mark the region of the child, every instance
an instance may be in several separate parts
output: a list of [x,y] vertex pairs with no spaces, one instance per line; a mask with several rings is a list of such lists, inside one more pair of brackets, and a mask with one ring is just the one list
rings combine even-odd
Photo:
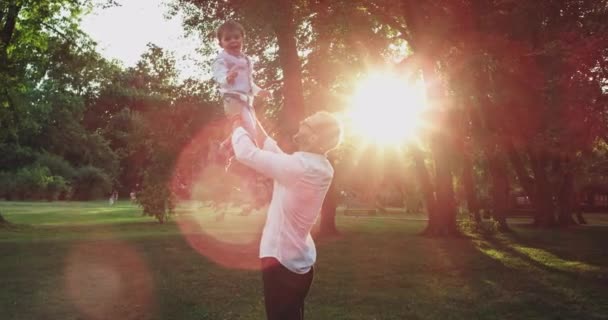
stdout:
[[[230,118],[239,117],[244,128],[255,142],[258,136],[256,128],[257,120],[253,106],[253,96],[270,97],[270,92],[259,87],[253,82],[253,65],[251,59],[246,55],[242,51],[245,34],[244,28],[239,23],[232,21],[227,21],[220,26],[217,31],[217,38],[222,49],[213,63],[213,79],[218,83],[220,92],[222,96],[223,106],[226,116]],[[256,189],[257,181],[255,172],[241,168],[240,173],[246,179],[245,183],[249,189]],[[230,155],[225,169],[230,168],[233,151],[229,136],[220,146],[221,153]],[[254,195],[258,195],[257,191],[251,190]],[[263,200],[256,199],[256,203]]]
[[[244,127],[254,140],[256,139],[256,127],[257,121],[253,105],[253,97],[257,95],[263,97],[267,97],[271,94],[266,90],[259,87],[253,82],[253,66],[250,58],[242,52],[243,42],[245,35],[244,29],[239,23],[232,21],[227,21],[218,28],[217,33],[217,37],[220,45],[223,49],[216,58],[213,63],[213,78],[219,85],[219,90],[222,96],[224,111],[227,116],[232,118],[236,116],[241,118]],[[230,142],[228,138],[221,146],[222,151],[231,150]]]

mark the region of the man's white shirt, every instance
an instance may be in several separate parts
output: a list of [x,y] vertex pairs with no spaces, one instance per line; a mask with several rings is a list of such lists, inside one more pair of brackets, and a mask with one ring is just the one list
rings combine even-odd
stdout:
[[244,129],[240,127],[233,131],[232,142],[236,159],[266,176],[274,179],[274,189],[261,239],[259,257],[274,257],[284,266],[292,272],[302,274],[307,273],[316,260],[316,248],[310,232],[320,213],[323,201],[333,178],[334,170],[330,163],[324,155],[305,152],[296,152],[292,154],[286,154],[281,150],[273,139],[267,138],[262,149],[258,148]]

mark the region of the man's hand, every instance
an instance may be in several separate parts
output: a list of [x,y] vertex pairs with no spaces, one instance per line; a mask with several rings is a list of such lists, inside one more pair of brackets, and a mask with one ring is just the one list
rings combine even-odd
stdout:
[[232,84],[233,83],[235,79],[238,74],[237,68],[235,67],[233,67],[233,68],[229,70],[226,76],[226,81],[230,84]]
[[272,98],[271,97],[272,95],[270,91],[265,89],[263,89],[259,91],[257,95],[261,98],[264,99]]

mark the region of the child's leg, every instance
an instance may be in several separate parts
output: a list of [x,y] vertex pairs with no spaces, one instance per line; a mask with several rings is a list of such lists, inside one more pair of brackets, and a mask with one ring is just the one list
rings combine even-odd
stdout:
[[257,128],[257,119],[253,107],[249,105],[244,105],[241,111],[241,117],[244,128],[250,135],[256,145],[258,141]]
[[[247,104],[236,97],[226,95],[223,98],[223,107],[225,115],[229,118],[237,115],[242,117],[242,109],[247,108]],[[221,142],[219,150],[220,152],[226,160],[226,170],[230,166],[233,155],[233,151],[231,143],[231,134],[229,133],[226,139],[222,142]],[[227,128],[227,132],[231,132],[231,128]],[[231,125],[227,123],[228,127]]]

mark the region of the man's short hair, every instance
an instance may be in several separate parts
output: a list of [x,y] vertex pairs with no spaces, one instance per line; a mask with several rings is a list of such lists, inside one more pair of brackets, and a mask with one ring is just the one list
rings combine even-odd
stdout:
[[341,121],[334,115],[326,111],[319,111],[307,118],[311,120],[313,129],[318,137],[318,148],[322,153],[326,153],[338,147],[342,140],[343,130]]
[[232,20],[228,20],[218,27],[216,34],[218,41],[221,41],[222,38],[225,33],[230,32],[239,32],[244,39],[245,35],[245,31],[243,27],[240,23],[237,22]]

